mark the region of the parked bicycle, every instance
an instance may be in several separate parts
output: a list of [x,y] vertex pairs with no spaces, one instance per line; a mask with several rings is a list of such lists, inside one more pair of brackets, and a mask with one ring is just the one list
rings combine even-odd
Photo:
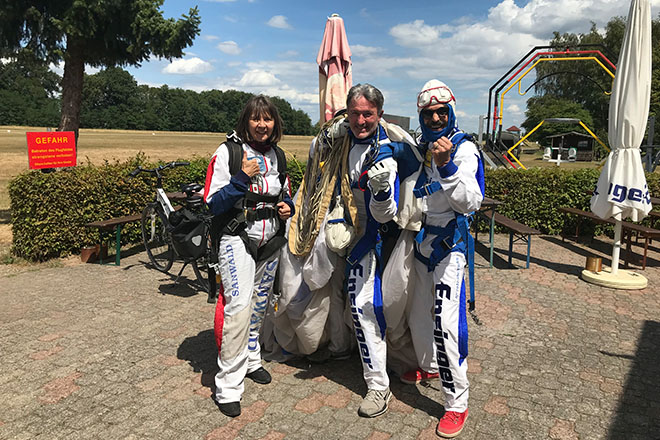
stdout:
[[170,162],[153,169],[137,168],[129,174],[132,178],[143,172],[156,176],[156,192],[154,201],[146,205],[142,213],[141,228],[143,242],[149,259],[152,265],[161,272],[168,273],[177,257],[184,263],[176,278],[175,282],[179,280],[186,266],[190,264],[200,285],[208,294],[208,303],[216,302],[219,271],[217,259],[217,250],[210,234],[212,217],[199,193],[204,187],[196,183],[182,185],[181,190],[185,195],[183,207],[174,209],[162,186],[163,172],[168,169],[189,165],[189,162]]

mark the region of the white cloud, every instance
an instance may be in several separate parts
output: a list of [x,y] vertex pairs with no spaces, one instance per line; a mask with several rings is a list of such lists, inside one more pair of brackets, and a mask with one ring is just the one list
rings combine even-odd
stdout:
[[238,18],[234,17],[236,16],[225,15],[223,18],[227,21],[231,23],[236,23],[238,22]]
[[163,68],[162,72],[172,74],[181,74],[185,75],[190,74],[201,74],[213,70],[212,64],[197,57],[185,59],[176,59]]
[[[64,60],[57,63],[59,64],[49,63],[49,69],[60,76],[63,76],[64,70]],[[88,75],[93,75],[97,73],[102,70],[102,68],[89,66],[90,65],[85,65],[85,73]],[[12,61],[12,59],[4,59],[6,63],[6,61]]]
[[298,51],[294,50],[289,50],[278,54],[278,57],[283,58],[294,58],[299,56],[300,54]]
[[244,87],[263,87],[272,86],[280,83],[281,81],[273,74],[269,72],[262,70],[255,69],[249,71],[244,74],[237,84]]
[[284,29],[292,29],[291,25],[288,22],[286,17],[282,15],[276,15],[272,17],[271,17],[269,21],[266,23],[267,25],[275,28]]
[[219,40],[219,37],[214,35],[205,34],[200,37],[200,38],[206,41],[214,41]]
[[381,47],[377,47],[367,46],[357,44],[350,46],[351,50],[353,56],[358,56],[367,57],[377,55],[385,52],[385,49]]
[[613,16],[626,16],[630,3],[619,0],[532,0],[523,7],[517,6],[513,0],[502,0],[499,4],[489,10],[487,23],[495,29],[506,29],[515,33],[526,33],[538,38],[550,39],[554,30],[561,33],[570,32],[588,32],[589,25],[592,21],[602,28]]
[[443,25],[433,26],[425,24],[424,20],[419,19],[409,23],[398,24],[391,28],[389,32],[395,39],[397,44],[406,47],[415,47],[426,46],[436,44],[442,34],[451,32],[455,29],[448,25]]
[[241,53],[241,50],[236,42],[234,41],[228,40],[230,41],[225,41],[220,43],[216,46],[219,50],[227,54],[232,55],[237,55]]

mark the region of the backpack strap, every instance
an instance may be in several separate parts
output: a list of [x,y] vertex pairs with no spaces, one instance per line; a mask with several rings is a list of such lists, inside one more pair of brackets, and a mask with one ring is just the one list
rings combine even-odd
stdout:
[[281,183],[282,191],[285,191],[285,184],[287,172],[287,162],[285,154],[283,150],[277,145],[273,145],[272,147],[275,152],[277,160],[277,167],[279,175],[280,183]]
[[230,137],[228,137],[225,143],[228,149],[229,153],[229,163],[230,175],[233,176],[240,171],[242,166],[243,150],[242,146]]

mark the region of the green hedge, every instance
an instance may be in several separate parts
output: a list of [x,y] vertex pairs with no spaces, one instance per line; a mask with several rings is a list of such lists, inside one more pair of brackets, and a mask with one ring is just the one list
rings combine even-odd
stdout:
[[[125,162],[106,163],[101,166],[84,165],[47,174],[34,171],[23,173],[9,183],[11,204],[13,235],[12,254],[31,260],[38,261],[79,252],[80,247],[98,242],[98,231],[83,227],[86,223],[125,215],[138,214],[153,197],[155,181],[145,173],[132,180],[127,174],[139,165],[152,169],[155,163],[148,163],[144,157],[139,155]],[[551,168],[535,168],[526,171],[512,170],[489,170],[486,174],[486,194],[503,202],[498,211],[507,216],[540,230],[546,234],[572,233],[575,227],[575,217],[560,213],[557,208],[567,206],[589,210],[590,192],[594,188],[599,175],[599,169],[568,170]],[[208,158],[192,157],[190,166],[168,170],[164,181],[165,191],[177,191],[183,183],[204,182]],[[300,182],[305,165],[291,158],[287,162],[294,194]],[[136,222],[125,227],[122,234],[122,244],[141,242],[139,226]],[[660,194],[660,180],[657,174],[647,174],[647,183],[652,194]],[[610,232],[608,228],[598,227],[595,233]],[[586,233],[595,232],[585,227],[581,229]],[[481,228],[485,230],[487,222],[481,222]]]
[[[157,164],[147,162],[144,156],[139,155],[125,162],[107,162],[101,166],[83,165],[46,174],[38,171],[25,172],[10,181],[9,189],[13,239],[12,254],[33,261],[42,261],[52,258],[78,253],[81,247],[98,243],[98,230],[83,227],[88,222],[141,213],[146,204],[153,199],[155,191],[155,179],[144,173],[135,178],[130,178],[127,174],[139,165],[151,169]],[[168,170],[162,183],[166,191],[178,191],[181,184],[195,182],[204,183],[209,158],[195,157],[187,159],[192,165]],[[122,244],[140,243],[139,221],[122,227]],[[288,165],[294,192],[298,185],[304,166],[289,158]]]
[[[594,169],[567,170],[556,168],[533,168],[526,170],[498,169],[486,171],[486,195],[503,202],[496,210],[506,216],[537,229],[546,234],[574,233],[577,220],[575,216],[562,213],[557,210],[561,207],[571,207],[589,211],[591,195],[600,174],[600,170]],[[653,194],[660,194],[660,180],[658,174],[652,173],[646,175],[649,190]],[[583,222],[585,227],[580,229],[586,234],[607,232],[611,231],[611,226],[600,226],[590,230],[587,226],[588,222]],[[487,226],[481,223],[481,229]]]

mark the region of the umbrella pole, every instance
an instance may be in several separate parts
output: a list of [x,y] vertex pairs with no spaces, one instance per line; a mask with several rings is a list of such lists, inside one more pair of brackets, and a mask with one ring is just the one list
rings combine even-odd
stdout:
[[612,255],[611,272],[612,275],[616,275],[618,271],[619,261],[621,242],[621,229],[622,229],[620,220],[616,220],[615,225],[613,249]]

